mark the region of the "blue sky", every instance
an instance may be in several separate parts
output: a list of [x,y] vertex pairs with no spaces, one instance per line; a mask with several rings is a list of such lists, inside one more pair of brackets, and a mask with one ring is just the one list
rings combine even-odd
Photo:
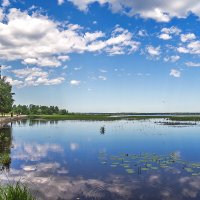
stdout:
[[199,92],[200,76],[200,28],[200,4],[198,0],[170,0],[166,1],[154,0],[126,0],[52,0],[47,2],[39,0],[20,1],[2,0],[0,10],[0,58],[2,66],[2,73],[8,77],[7,79],[14,87],[16,104],[56,105],[74,112],[200,112],[200,96]]

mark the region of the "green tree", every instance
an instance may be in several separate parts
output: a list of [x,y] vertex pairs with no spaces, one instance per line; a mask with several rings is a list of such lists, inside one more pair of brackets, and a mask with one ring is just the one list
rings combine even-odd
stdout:
[[2,77],[4,78],[0,78],[0,113],[3,114],[8,113],[12,110],[12,106],[14,101],[13,97],[14,93],[12,93],[12,86],[6,81],[6,77]]

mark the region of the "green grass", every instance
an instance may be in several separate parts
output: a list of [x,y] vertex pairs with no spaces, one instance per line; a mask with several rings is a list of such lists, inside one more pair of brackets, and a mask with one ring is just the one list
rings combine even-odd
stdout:
[[30,116],[31,118],[38,119],[55,120],[78,120],[95,121],[109,121],[116,120],[119,118],[111,117],[109,116],[111,115],[96,114],[98,115],[94,114],[68,114],[66,115],[36,115]]
[[35,199],[28,188],[28,187],[23,185],[18,182],[17,183],[4,186],[0,186],[0,200],[35,200]]
[[139,116],[141,115],[135,116],[123,116],[123,115],[115,117],[111,114],[82,114],[77,113],[77,114],[58,115],[34,115],[30,116],[30,118],[35,119],[55,120],[76,120],[95,121],[106,121],[125,120],[138,120],[157,119],[166,119],[174,121],[200,121],[200,115],[195,115],[191,116],[185,115],[167,116],[144,116]]
[[11,159],[9,153],[3,153],[1,154],[0,155],[0,164],[2,164],[4,166],[9,166],[11,162]]
[[29,117],[33,119],[38,119],[55,120],[77,120],[94,121],[107,121],[124,120],[142,120],[156,118],[162,118],[164,117],[152,116],[123,116],[114,117],[114,115],[110,114],[69,114],[65,115],[33,115]]
[[200,116],[199,115],[197,116],[193,115],[195,116],[171,116],[167,118],[171,120],[174,121],[200,121]]

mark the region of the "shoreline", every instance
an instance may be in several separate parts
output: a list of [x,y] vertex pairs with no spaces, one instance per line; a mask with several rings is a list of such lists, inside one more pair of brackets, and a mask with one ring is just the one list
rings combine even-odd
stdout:
[[33,119],[53,120],[77,120],[82,121],[80,120],[87,121],[108,121],[127,120],[139,120],[158,119],[164,119],[172,121],[188,121],[199,122],[200,120],[200,115],[175,115],[171,116],[167,115],[160,115],[150,116],[146,115],[128,116],[124,116],[122,115],[116,116],[109,114],[69,114],[65,115],[36,115],[28,116]]
[[28,116],[24,115],[23,116],[19,116],[7,117],[0,117],[0,128],[2,128],[9,123],[16,121],[21,120],[28,118]]

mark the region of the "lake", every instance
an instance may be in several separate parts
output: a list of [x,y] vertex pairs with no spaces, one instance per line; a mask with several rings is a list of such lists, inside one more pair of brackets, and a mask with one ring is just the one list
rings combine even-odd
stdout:
[[161,122],[166,122],[161,119],[152,119],[154,120],[97,122],[81,121],[59,121],[29,120],[13,123],[11,127],[7,127],[0,131],[6,142],[1,142],[1,153],[5,151],[9,153],[11,159],[11,163],[1,167],[1,182],[21,181],[29,186],[38,199],[62,200],[67,199],[79,199],[83,200],[87,199],[126,200],[137,200],[141,199],[148,200],[169,200],[200,199],[200,124],[187,124],[169,125]]

